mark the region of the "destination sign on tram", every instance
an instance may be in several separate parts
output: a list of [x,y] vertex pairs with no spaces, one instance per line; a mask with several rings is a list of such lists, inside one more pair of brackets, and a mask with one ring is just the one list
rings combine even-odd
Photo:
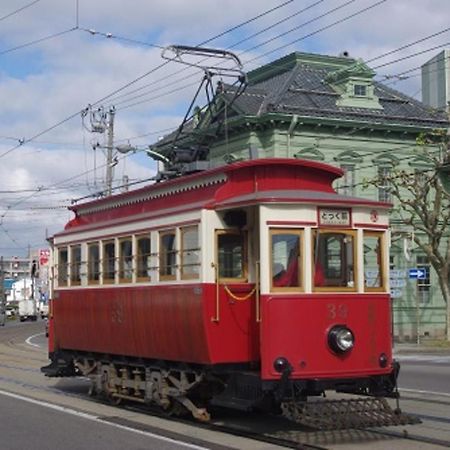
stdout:
[[343,226],[350,226],[350,214],[349,210],[337,209],[333,209],[328,208],[324,209],[319,209],[319,221],[320,225]]

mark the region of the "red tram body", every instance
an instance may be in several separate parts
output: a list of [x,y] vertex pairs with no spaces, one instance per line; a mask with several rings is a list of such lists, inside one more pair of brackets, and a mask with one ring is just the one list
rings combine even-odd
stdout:
[[137,190],[71,207],[76,216],[53,239],[54,285],[49,327],[49,348],[51,364],[42,370],[49,376],[71,376],[79,373],[91,377],[93,390],[115,399],[133,399],[143,402],[156,402],[166,409],[181,404],[201,420],[209,418],[206,407],[210,404],[250,408],[266,406],[274,409],[284,402],[316,396],[327,390],[382,396],[393,393],[398,369],[391,353],[391,313],[388,281],[389,255],[388,204],[336,194],[331,183],[342,174],[341,170],[319,162],[289,159],[261,159],[240,162],[158,183]]

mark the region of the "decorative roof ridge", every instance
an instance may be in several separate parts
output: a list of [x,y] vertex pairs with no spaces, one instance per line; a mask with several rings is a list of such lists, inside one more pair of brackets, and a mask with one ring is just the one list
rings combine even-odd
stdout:
[[325,77],[325,81],[332,83],[340,83],[349,79],[353,77],[364,78],[372,80],[375,75],[375,71],[368,66],[362,59],[357,59],[353,64],[339,69],[331,72]]
[[324,55],[314,53],[298,52],[294,52],[247,73],[250,84],[259,83],[278,74],[288,71],[297,65],[302,64],[310,66],[318,66],[338,69],[349,65],[353,65],[356,60],[353,58],[336,56]]

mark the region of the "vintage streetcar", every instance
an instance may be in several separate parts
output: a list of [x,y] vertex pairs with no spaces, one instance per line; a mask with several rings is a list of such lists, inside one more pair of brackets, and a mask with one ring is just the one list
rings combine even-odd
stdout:
[[[51,363],[42,369],[47,376],[83,376],[91,378],[91,394],[105,396],[115,403],[125,400],[154,404],[173,414],[187,411],[200,420],[209,420],[211,406],[280,412],[292,419],[325,428],[370,426],[405,422],[405,416],[389,408],[384,397],[395,396],[398,365],[393,359],[389,286],[389,204],[337,194],[331,183],[342,175],[342,170],[320,162],[295,159],[257,159],[230,164],[152,184],[143,188],[70,207],[75,216],[52,240],[54,284],[49,321],[49,354]],[[351,393],[351,399],[321,400],[325,392]],[[337,412],[342,404],[344,413]]]

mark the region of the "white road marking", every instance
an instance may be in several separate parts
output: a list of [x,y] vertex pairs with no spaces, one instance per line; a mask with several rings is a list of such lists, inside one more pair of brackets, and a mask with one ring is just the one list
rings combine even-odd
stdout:
[[37,344],[32,343],[31,340],[39,336],[44,335],[44,333],[42,332],[40,333],[38,333],[27,338],[25,342],[29,345],[34,347],[41,348],[41,346]]
[[395,359],[401,362],[402,361],[430,362],[441,364],[446,364],[450,363],[450,355],[441,355],[419,354],[406,354],[404,355],[395,355]]
[[94,415],[77,411],[67,407],[56,405],[43,401],[30,398],[16,394],[1,390],[0,391],[0,395],[6,396],[51,409],[62,412],[85,419],[111,426],[117,428],[163,441],[183,446],[187,448],[199,450],[207,450],[207,447],[203,447],[166,437],[149,432],[118,424],[109,422]]
[[437,392],[433,391],[419,390],[413,389],[399,388],[400,393],[401,392],[410,393],[421,394],[430,395],[434,395],[444,397],[449,397],[450,399],[450,393]]

